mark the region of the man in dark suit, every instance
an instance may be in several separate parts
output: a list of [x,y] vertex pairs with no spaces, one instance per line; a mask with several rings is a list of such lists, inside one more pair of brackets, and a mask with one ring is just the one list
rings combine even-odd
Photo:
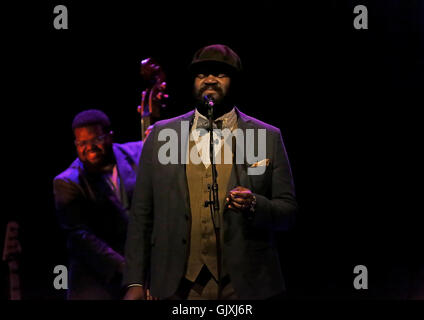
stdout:
[[120,299],[122,294],[121,285],[124,264],[124,250],[128,219],[128,213],[130,206],[136,178],[136,172],[142,147],[142,142],[133,142],[122,144],[113,143],[109,118],[101,110],[87,110],[76,115],[72,125],[78,157],[69,168],[53,179],[55,203],[60,224],[66,232],[69,255],[69,288],[67,294],[67,299]]
[[[195,110],[175,118],[157,122],[145,143],[142,154],[130,216],[126,247],[127,265],[124,274],[124,283],[128,288],[125,299],[145,299],[148,287],[153,296],[163,299],[266,299],[284,295],[285,287],[276,245],[275,232],[291,227],[297,207],[290,166],[279,129],[248,116],[239,111],[234,104],[237,93],[235,89],[241,69],[240,59],[234,51],[223,45],[211,45],[196,52],[190,68],[194,79]],[[209,157],[209,133],[204,129],[208,122],[206,118],[211,100],[213,105],[214,129],[214,146],[218,188],[219,216],[211,214],[210,206],[212,178],[212,166]],[[259,156],[254,158],[251,151],[257,149]],[[233,135],[219,134],[226,130]],[[226,158],[226,150],[232,155]]]

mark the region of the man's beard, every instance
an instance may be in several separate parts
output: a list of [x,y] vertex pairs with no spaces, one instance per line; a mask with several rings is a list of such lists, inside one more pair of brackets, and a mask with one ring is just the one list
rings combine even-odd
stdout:
[[101,173],[108,169],[109,166],[115,163],[115,160],[112,148],[113,147],[109,147],[106,151],[106,153],[97,161],[93,163],[88,160],[86,160],[82,161],[83,164],[85,169],[90,173]]
[[202,115],[207,116],[209,108],[203,96],[203,94],[206,90],[211,89],[215,90],[216,94],[212,96],[214,96],[213,118],[215,119],[230,111],[233,107],[229,94],[224,94],[221,88],[217,85],[206,85],[201,88],[198,91],[194,90],[194,97],[197,109]]

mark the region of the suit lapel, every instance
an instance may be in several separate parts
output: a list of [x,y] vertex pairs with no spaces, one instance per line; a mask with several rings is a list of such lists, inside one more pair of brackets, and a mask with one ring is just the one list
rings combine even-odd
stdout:
[[114,205],[118,210],[122,212],[124,208],[121,202],[109,186],[105,179],[103,175],[99,174],[88,174],[84,168],[82,164],[79,168],[79,176],[81,183],[84,186],[83,189],[87,190],[88,196],[91,200],[96,203],[102,203],[105,199]]
[[132,198],[133,189],[135,184],[136,176],[136,172],[133,167],[133,162],[127,154],[123,153],[121,149],[115,144],[113,146],[113,150],[115,157],[120,180],[121,195],[122,205],[128,210],[129,203],[128,199]]
[[[238,116],[237,125],[238,129],[242,130],[244,139],[243,144],[244,148],[241,146],[234,143],[233,146],[233,165],[227,192],[237,186],[242,186],[247,188],[251,188],[250,180],[247,174],[247,168],[248,164],[246,162],[246,146],[245,141],[246,133],[246,129],[251,128],[249,123],[250,121],[248,117],[236,108],[235,109]],[[237,164],[236,161],[236,155],[242,153],[243,163]]]
[[86,193],[87,198],[91,200],[91,201],[95,201],[96,200],[96,196],[95,189],[94,191],[87,175],[87,173],[81,161],[77,158],[73,163],[71,166],[73,166],[78,169],[79,175],[79,180],[82,188]]
[[185,166],[188,149],[189,130],[194,116],[194,110],[181,116],[181,121],[176,122],[177,127],[174,128],[177,132],[180,139],[179,143],[178,154],[178,164],[176,165],[175,180],[173,180],[177,182],[177,187],[181,194],[181,198],[184,199],[185,210],[189,210],[189,196],[187,179],[186,174],[186,166]]

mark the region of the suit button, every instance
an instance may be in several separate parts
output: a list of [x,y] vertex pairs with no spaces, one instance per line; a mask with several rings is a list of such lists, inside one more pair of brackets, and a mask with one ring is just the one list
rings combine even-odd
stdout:
[[183,238],[182,241],[183,244],[187,244],[185,243],[187,242],[185,238]]
[[189,220],[189,216],[187,215],[185,215],[186,222],[187,221]]

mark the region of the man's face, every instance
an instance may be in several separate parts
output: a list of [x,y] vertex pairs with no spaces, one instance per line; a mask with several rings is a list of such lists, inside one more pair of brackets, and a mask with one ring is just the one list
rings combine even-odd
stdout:
[[110,133],[105,133],[101,125],[94,125],[90,126],[78,128],[74,129],[75,139],[75,143],[78,156],[85,166],[87,166],[90,168],[97,169],[101,166],[105,164],[107,158],[112,148],[112,138]]
[[194,95],[196,99],[200,102],[204,101],[204,97],[207,95],[213,98],[216,103],[221,103],[228,94],[230,86],[231,79],[227,73],[220,72],[204,71],[196,74],[194,82]]

